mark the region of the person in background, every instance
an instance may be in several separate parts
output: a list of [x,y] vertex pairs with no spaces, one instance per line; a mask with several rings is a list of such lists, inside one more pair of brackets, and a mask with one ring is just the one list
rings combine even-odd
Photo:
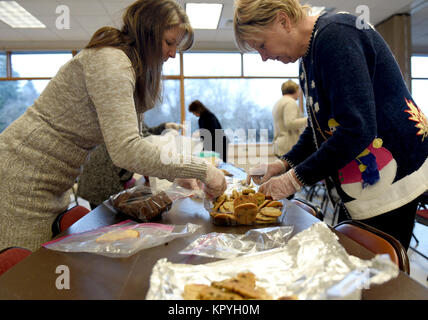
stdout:
[[[208,131],[211,135],[211,139],[204,139],[204,150],[208,150],[218,152],[223,161],[227,162],[228,139],[224,133],[221,124],[217,118],[203,103],[198,100],[193,100],[195,101],[191,102],[188,108],[189,112],[193,113],[196,117],[200,118],[198,120],[199,129],[204,129]],[[204,137],[203,130],[201,136]]]
[[307,118],[302,117],[296,102],[298,100],[300,91],[298,84],[291,80],[284,82],[281,87],[282,97],[275,105],[272,111],[272,113],[274,124],[274,154],[278,157],[288,152],[297,142],[301,133],[307,124]]
[[[105,144],[100,144],[90,153],[89,157],[83,166],[82,172],[78,179],[78,186],[76,195],[88,201],[92,210],[94,209],[111,196],[133,186],[132,182],[134,173],[115,165],[112,161],[106,148]],[[143,123],[141,135],[145,137],[149,135],[159,135],[166,129],[178,130],[182,129],[182,125],[177,123],[170,122],[168,123],[163,123],[158,126],[150,128]]]
[[285,198],[299,190],[304,185],[311,185],[324,179],[328,185],[334,185],[341,199],[340,219],[355,219],[387,233],[398,239],[405,248],[409,246],[415,219],[418,196],[428,189],[428,120],[413,100],[391,50],[376,30],[367,23],[367,28],[360,28],[357,17],[346,13],[310,15],[311,6],[302,5],[296,0],[237,0],[235,4],[234,23],[235,38],[241,51],[258,51],[264,61],[269,59],[278,60],[286,64],[300,59],[300,83],[305,95],[309,126],[304,130],[295,146],[278,160],[267,165],[259,190],[277,199]]
[[104,27],[96,31],[85,48],[64,65],[60,69],[31,107],[0,134],[0,250],[13,246],[23,247],[33,251],[52,238],[51,226],[57,215],[67,209],[70,199],[69,191],[80,173],[80,169],[88,155],[96,146],[104,143],[111,159],[116,166],[135,173],[173,180],[177,178],[196,179],[204,183],[204,190],[208,197],[214,197],[224,193],[226,183],[223,172],[199,158],[187,157],[181,154],[174,154],[176,161],[162,162],[163,149],[147,141],[140,136],[139,124],[142,114],[159,102],[163,63],[176,55],[176,50],[188,50],[193,43],[194,33],[184,9],[174,0],[137,0],[124,11],[122,28]]

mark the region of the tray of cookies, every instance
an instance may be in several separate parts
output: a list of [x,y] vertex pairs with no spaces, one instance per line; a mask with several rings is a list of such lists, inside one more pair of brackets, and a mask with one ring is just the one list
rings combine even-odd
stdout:
[[208,210],[214,224],[219,225],[243,225],[266,224],[273,224],[278,223],[278,221],[284,212],[284,206],[282,201],[275,201],[269,196],[267,196],[260,192],[256,192],[253,188],[245,188],[240,191],[234,188],[229,194],[224,194],[218,197],[212,204],[212,206],[208,205]]

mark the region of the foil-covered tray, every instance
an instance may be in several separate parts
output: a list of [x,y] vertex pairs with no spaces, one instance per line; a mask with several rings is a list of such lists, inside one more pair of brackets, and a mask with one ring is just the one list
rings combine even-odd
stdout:
[[338,237],[331,231],[325,223],[320,222],[294,236],[284,247],[263,252],[206,264],[196,265],[176,264],[169,262],[164,258],[159,260],[153,268],[150,280],[150,286],[146,299],[168,300],[175,299],[183,299],[182,295],[185,284],[204,284],[209,285],[213,281],[219,281],[236,276],[240,272],[251,272],[256,275],[257,286],[262,287],[275,299],[286,296],[293,296],[299,299],[360,299],[362,289],[369,288],[371,284],[381,284],[397,276],[399,271],[397,265],[392,262],[388,255],[376,255],[372,260],[364,260],[348,254],[338,241]]

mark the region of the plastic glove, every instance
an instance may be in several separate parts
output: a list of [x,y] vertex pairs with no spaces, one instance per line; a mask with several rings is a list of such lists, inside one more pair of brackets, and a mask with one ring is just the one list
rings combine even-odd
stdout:
[[175,123],[173,122],[169,122],[165,124],[165,128],[168,129],[170,129],[177,130],[177,131],[184,128],[185,127],[181,124]]
[[186,189],[193,190],[197,190],[201,189],[202,186],[199,184],[197,179],[192,179],[180,178],[176,178],[174,182],[178,185]]
[[210,164],[207,164],[207,176],[203,189],[207,197],[211,199],[214,198],[218,197],[219,195],[223,194],[226,189],[227,186],[225,178],[223,171]]
[[270,195],[275,200],[282,199],[288,197],[296,192],[301,189],[301,186],[294,174],[294,168],[281,175],[277,177],[274,177],[260,186],[258,190],[266,195]]
[[264,183],[270,179],[271,177],[276,176],[282,174],[286,172],[288,168],[288,164],[284,163],[285,162],[279,159],[269,164],[262,164],[256,167],[250,168],[247,177],[247,185],[249,185],[252,179],[256,184],[260,184]]

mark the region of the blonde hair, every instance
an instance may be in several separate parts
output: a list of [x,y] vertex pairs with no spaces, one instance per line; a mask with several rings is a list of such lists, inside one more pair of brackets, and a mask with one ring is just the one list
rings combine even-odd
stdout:
[[162,44],[164,32],[177,26],[184,30],[184,36],[179,48],[180,51],[188,50],[192,45],[194,40],[194,33],[184,9],[174,0],[137,0],[126,9],[123,15],[123,26],[121,30],[111,27],[104,27],[96,31],[85,48],[115,47],[124,51],[130,59],[136,75],[136,83],[134,95],[137,113],[141,113],[155,106],[156,102],[160,101],[161,93],[161,81],[163,61],[162,52]]
[[292,23],[294,24],[300,21],[303,17],[307,16],[311,9],[310,5],[301,5],[298,0],[235,0],[234,19],[234,27],[235,41],[238,48],[243,52],[254,51],[249,45],[247,40],[255,39],[260,32],[263,31],[263,28],[274,22],[279,12],[284,12],[290,18]]
[[299,89],[299,85],[294,82],[295,81],[289,80],[285,82],[284,82],[281,87],[281,91],[283,95],[288,94],[292,94],[296,93]]

